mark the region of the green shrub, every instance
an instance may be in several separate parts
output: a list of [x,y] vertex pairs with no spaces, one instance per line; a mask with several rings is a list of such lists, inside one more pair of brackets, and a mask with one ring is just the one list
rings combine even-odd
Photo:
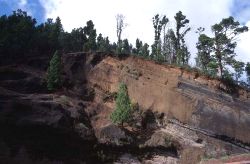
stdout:
[[49,91],[54,91],[54,90],[59,88],[61,85],[61,77],[60,79],[61,73],[61,60],[60,56],[59,56],[57,51],[56,51],[53,56],[49,64],[49,66],[47,72],[48,73],[47,80],[47,87]]
[[116,99],[116,103],[115,110],[112,112],[110,117],[112,122],[116,124],[121,124],[123,126],[124,121],[125,122],[128,122],[130,119],[132,114],[131,113],[131,102],[128,94],[127,87],[124,83],[121,83],[119,87],[119,88]]

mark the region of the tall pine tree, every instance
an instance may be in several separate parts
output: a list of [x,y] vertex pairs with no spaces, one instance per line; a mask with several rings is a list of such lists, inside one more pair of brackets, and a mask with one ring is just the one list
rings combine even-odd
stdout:
[[[174,18],[175,18],[176,22],[176,40],[175,47],[176,55],[173,56],[173,63],[175,63],[183,65],[188,64],[188,61],[190,57],[190,54],[185,43],[185,39],[184,38],[187,33],[192,29],[186,25],[190,22],[189,21],[184,14],[183,16],[182,11],[179,11]],[[180,29],[185,28],[182,30]]]
[[240,24],[237,20],[236,22],[233,17],[228,17],[230,18],[221,19],[223,20],[219,23],[212,26],[212,30],[214,34],[214,46],[216,62],[217,62],[219,70],[219,76],[222,78],[227,70],[226,69],[226,65],[230,65],[233,66],[235,59],[235,49],[237,44],[236,39],[238,35],[249,30],[247,26],[240,26]]
[[47,87],[49,91],[53,91],[57,89],[61,86],[61,77],[60,79],[61,73],[61,59],[58,53],[58,51],[56,51],[53,56],[49,64],[48,70],[47,74],[48,72],[47,81]]

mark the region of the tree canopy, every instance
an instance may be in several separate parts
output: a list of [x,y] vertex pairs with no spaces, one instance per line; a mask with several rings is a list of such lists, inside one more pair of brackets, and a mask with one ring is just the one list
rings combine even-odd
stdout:
[[213,68],[215,68],[216,72],[219,76],[221,78],[228,76],[228,66],[231,66],[236,71],[235,76],[236,80],[238,80],[243,71],[244,67],[244,63],[240,62],[235,59],[236,53],[235,54],[235,49],[237,45],[236,39],[238,35],[244,32],[248,31],[248,30],[247,26],[241,26],[239,22],[235,21],[233,17],[229,17],[221,20],[221,22],[213,25],[212,27],[213,37],[210,37],[204,34],[200,34],[198,39],[197,48],[198,49],[197,64],[199,66],[204,70],[207,71],[211,65],[212,62],[213,64]]
[[214,35],[213,40],[214,40],[214,44],[215,58],[218,65],[220,78],[221,77],[223,77],[226,67],[224,66],[229,65],[233,65],[233,64],[235,57],[235,49],[237,45],[236,38],[236,36],[244,32],[248,31],[248,27],[247,26],[243,26],[241,27],[239,22],[235,21],[233,17],[229,17],[228,18],[224,18],[221,22],[212,26],[212,31]]
[[[134,47],[127,38],[122,38],[123,31],[126,26],[124,15],[120,14],[116,15],[116,28],[117,42],[110,43],[109,38],[101,34],[97,35],[94,22],[90,20],[86,22],[85,26],[75,28],[70,32],[64,31],[60,18],[58,16],[55,20],[48,18],[44,23],[38,24],[36,20],[27,14],[28,13],[19,9],[8,16],[4,15],[0,17],[0,57],[8,56],[5,60],[1,60],[0,65],[4,62],[8,63],[21,62],[29,57],[35,56],[50,59],[53,53],[58,50],[64,53],[82,51],[99,51],[115,53],[120,55],[127,54],[134,54],[145,58],[152,59],[157,61],[182,66],[187,66],[191,55],[186,44],[185,37],[191,29],[189,26],[189,20],[181,11],[177,12],[173,19],[176,25],[172,27],[168,24],[169,20],[165,15],[156,14],[152,19],[154,31],[154,41],[150,49],[148,44],[137,38]],[[236,56],[235,49],[237,45],[238,36],[248,30],[248,26],[243,26],[231,16],[223,19],[218,23],[211,26],[212,35],[206,35],[203,28],[198,28],[198,41],[196,45],[197,51],[196,62],[196,66],[209,76],[217,76],[221,78],[232,76],[237,82],[243,74],[244,67],[246,71],[248,67],[246,63],[236,60]]]
[[86,26],[77,28],[75,28],[70,32],[64,31],[60,18],[58,16],[55,20],[48,18],[44,23],[38,24],[36,20],[27,14],[28,13],[19,9],[13,12],[13,14],[8,16],[4,15],[0,17],[0,56],[8,56],[9,62],[13,62],[19,59],[24,59],[24,56],[28,56],[35,55],[40,57],[42,56],[50,58],[52,53],[59,50],[65,53],[70,52],[95,50],[100,49],[105,51],[113,47],[109,43],[108,37],[101,39],[101,46],[97,48],[97,37],[96,30],[94,24],[92,20],[87,21]]
[[28,13],[23,11],[19,9],[16,11],[14,11],[12,15],[8,16],[4,15],[0,17],[0,54],[8,56],[10,58],[14,58],[19,57],[31,51],[30,48],[33,47],[37,47],[37,42],[36,29],[35,24],[36,26],[36,20],[31,17],[26,14]]
[[152,58],[158,61],[162,61],[163,60],[162,51],[162,44],[161,37],[162,29],[166,27],[166,25],[169,21],[167,17],[165,15],[161,17],[160,18],[159,14],[157,14],[152,18],[153,22],[153,25],[155,33],[154,42],[155,43],[151,46],[152,50],[151,58]]
[[[173,59],[173,63],[177,63],[183,65],[188,64],[188,59],[189,61],[190,54],[187,48],[184,37],[191,29],[191,28],[186,25],[190,22],[189,21],[184,14],[183,16],[182,11],[179,11],[174,18],[175,18],[176,24],[176,40],[175,47],[176,55],[174,55]],[[185,28],[182,30],[180,29]]]

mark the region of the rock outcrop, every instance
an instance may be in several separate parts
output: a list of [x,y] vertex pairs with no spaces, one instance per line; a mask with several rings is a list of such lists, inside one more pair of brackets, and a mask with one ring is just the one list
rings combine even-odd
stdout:
[[[70,66],[73,68],[75,61],[83,70],[79,69],[65,74],[69,78],[71,74],[78,75],[82,74],[82,76],[86,75],[88,85],[95,89],[96,96],[95,101],[108,107],[112,108],[113,104],[108,102],[106,103],[102,100],[105,95],[116,92],[120,82],[125,82],[128,87],[129,95],[134,103],[138,103],[141,109],[162,112],[169,118],[177,119],[181,122],[206,131],[211,132],[219,136],[226,136],[230,138],[238,140],[244,143],[250,143],[250,116],[249,118],[250,110],[250,95],[249,91],[238,88],[238,96],[226,93],[221,88],[227,89],[223,83],[217,80],[212,80],[205,77],[199,77],[196,73],[188,72],[182,69],[174,67],[156,64],[155,62],[149,61],[135,57],[128,57],[120,60],[110,56],[102,56],[98,53],[96,57],[84,54],[67,54],[63,56],[64,60],[72,62],[65,62],[66,68]],[[95,58],[99,59],[98,62],[93,62]],[[83,59],[81,63],[78,62],[82,60],[77,59],[79,58]],[[78,76],[77,79],[82,78]],[[73,69],[67,69],[68,70],[75,70]]]
[[75,131],[81,135],[85,139],[94,139],[94,134],[88,117],[84,110],[83,104],[82,100],[74,99],[62,94],[54,94],[46,93],[47,91],[46,86],[44,80],[44,72],[32,69],[29,67],[15,67],[1,68],[2,75],[0,81],[0,123],[8,125],[8,124],[22,127],[29,126],[34,126],[32,127],[41,126],[45,126],[56,129],[63,129],[67,131]]
[[[67,68],[73,67],[75,56],[77,64],[81,55],[83,60],[80,67],[84,69],[87,83],[84,83],[95,90],[94,104],[95,108],[89,108],[87,113],[91,113],[91,120],[97,135],[99,129],[110,123],[109,116],[114,106],[114,101],[107,101],[105,97],[108,97],[117,91],[120,82],[125,82],[128,87],[128,91],[133,103],[138,103],[140,108],[145,111],[150,111],[164,114],[165,121],[173,119],[188,127],[199,134],[197,140],[202,140],[206,144],[201,146],[197,146],[196,139],[191,140],[195,144],[179,144],[185,147],[184,156],[188,157],[195,151],[199,153],[194,156],[194,161],[201,159],[204,154],[214,157],[224,153],[234,153],[238,152],[243,153],[250,150],[247,145],[250,141],[249,137],[250,133],[250,116],[249,118],[250,110],[250,92],[239,87],[230,94],[226,92],[232,92],[230,87],[218,80],[200,76],[194,72],[189,72],[180,68],[157,64],[157,63],[136,57],[127,57],[120,59],[111,56],[99,55],[98,62],[93,62],[94,56],[83,54],[68,54],[63,56],[64,60],[69,62],[64,62]],[[74,74],[79,76],[83,70],[77,70]],[[223,142],[229,142],[230,148]],[[215,155],[210,153],[215,151]],[[219,147],[211,146],[214,144]],[[158,142],[162,142],[161,138]],[[200,137],[205,134],[205,137]],[[210,150],[217,149],[214,151]],[[72,74],[72,72],[67,73]]]
[[[124,163],[128,162],[141,163],[196,163],[205,157],[209,158],[232,154],[249,152],[250,134],[250,92],[241,88],[231,88],[221,81],[207,78],[180,68],[167,65],[161,65],[151,61],[132,56],[128,57],[118,58],[111,55],[100,53],[71,53],[62,55],[63,70],[62,74],[63,88],[54,93],[49,93],[46,88],[46,73],[44,68],[22,65],[16,65],[0,67],[0,129],[4,135],[0,136],[0,145],[6,152],[3,156],[10,164],[14,160],[18,160],[20,155],[28,158],[30,152],[36,152],[40,158],[49,163],[51,158],[56,161],[65,161],[69,163],[92,162],[111,162]],[[126,83],[131,101],[137,109],[133,114],[133,123],[125,124],[125,128],[113,125],[110,119],[110,115],[115,106],[114,100],[120,82]],[[9,158],[12,151],[12,146],[16,155],[13,159]],[[72,154],[65,153],[67,149],[74,150]],[[41,152],[45,153],[44,157],[40,157]],[[26,159],[32,163],[34,159]],[[55,148],[51,146],[55,143]]]

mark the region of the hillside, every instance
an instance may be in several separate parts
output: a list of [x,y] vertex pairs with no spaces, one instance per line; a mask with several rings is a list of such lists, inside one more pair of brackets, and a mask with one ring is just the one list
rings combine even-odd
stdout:
[[[48,92],[46,88],[46,70],[47,60],[41,62],[39,67],[33,67],[31,61],[21,64],[1,66],[0,89],[0,127],[3,134],[0,138],[0,147],[2,151],[0,155],[0,160],[12,163],[22,160],[26,163],[51,163],[55,162],[74,163],[84,162],[89,163],[106,163],[111,162],[126,163],[197,163],[205,158],[217,158],[227,155],[250,153],[250,92],[241,88],[233,89],[218,80],[208,78],[180,68],[168,65],[161,65],[151,61],[132,56],[119,58],[103,53],[71,53],[62,55],[63,71],[63,88],[54,93]],[[138,108],[134,113],[134,120],[124,128],[111,124],[110,115],[115,106],[114,96],[121,81],[128,86],[128,92],[133,104],[138,104]]]

